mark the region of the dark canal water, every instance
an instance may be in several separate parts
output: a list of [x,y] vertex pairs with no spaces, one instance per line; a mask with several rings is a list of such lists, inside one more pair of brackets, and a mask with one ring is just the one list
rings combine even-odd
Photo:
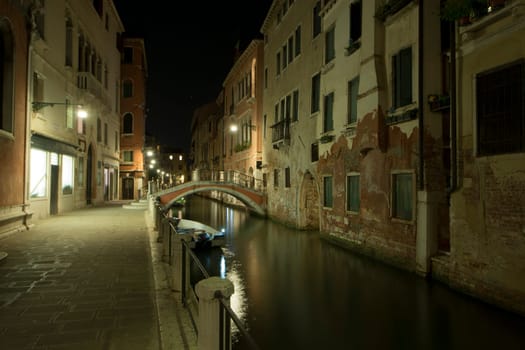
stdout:
[[[250,215],[247,211],[230,208],[216,202],[193,196],[188,198],[183,214],[185,218],[201,221],[214,227],[226,229],[227,240],[224,247],[200,253],[200,258],[211,275],[226,277],[234,283],[235,292],[231,299],[231,306],[245,324],[261,350],[272,349],[506,349],[525,349],[525,318],[499,309],[453,291],[440,283],[429,281],[365,257],[351,253],[321,239],[318,233],[291,229],[274,222]],[[234,338],[233,350],[250,349],[238,333]]]

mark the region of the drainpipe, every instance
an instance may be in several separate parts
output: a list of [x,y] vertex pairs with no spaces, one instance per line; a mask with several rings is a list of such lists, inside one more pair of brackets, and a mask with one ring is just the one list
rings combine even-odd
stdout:
[[457,99],[456,72],[456,21],[452,21],[450,24],[450,56],[451,54],[450,63],[450,139],[451,145],[450,154],[451,180],[450,189],[450,193],[456,191],[458,186],[457,163],[457,110],[456,103]]
[[423,54],[424,53],[423,46],[424,41],[423,18],[423,9],[424,1],[420,0],[418,8],[418,25],[419,29],[418,42],[418,88],[419,114],[418,123],[419,135],[418,140],[419,154],[419,190],[423,191],[425,189],[424,182],[424,125],[423,102],[423,81],[424,83],[423,74],[423,61],[424,63]]

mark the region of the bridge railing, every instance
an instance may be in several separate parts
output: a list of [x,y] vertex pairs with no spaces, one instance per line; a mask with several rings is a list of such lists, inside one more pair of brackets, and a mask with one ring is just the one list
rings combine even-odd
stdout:
[[[169,265],[171,271],[170,282],[172,289],[181,291],[181,302],[189,314],[198,339],[198,350],[214,349],[227,350],[231,349],[231,341],[232,321],[251,349],[258,350],[258,346],[246,329],[242,322],[231,308],[229,304],[230,297],[233,292],[233,284],[230,280],[217,277],[210,276],[189,244],[192,238],[192,234],[182,234],[178,232],[176,226],[177,220],[157,202],[155,207],[157,222],[157,228],[159,232],[157,241],[162,244],[162,260]],[[192,286],[190,275],[190,264],[196,266],[202,277]],[[201,312],[209,317],[202,318],[197,317]],[[193,308],[197,314],[192,313]]]
[[215,170],[197,169],[192,172],[191,181],[209,181],[224,182],[233,183],[241,187],[251,189],[260,192],[264,192],[266,189],[266,185],[263,180],[255,178],[254,176],[250,175],[234,170]]

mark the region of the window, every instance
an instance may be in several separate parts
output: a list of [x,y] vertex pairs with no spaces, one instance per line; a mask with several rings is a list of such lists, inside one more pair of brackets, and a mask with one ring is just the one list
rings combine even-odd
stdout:
[[274,169],[274,187],[278,187],[279,185],[279,171],[278,169]]
[[66,18],[66,33],[65,54],[65,65],[68,67],[72,67],[73,55],[73,25],[70,18]]
[[285,116],[286,120],[290,120],[291,114],[291,95],[287,95],[286,98],[286,114]]
[[292,106],[292,120],[297,122],[298,118],[299,98],[299,92],[300,91],[297,90],[293,91]]
[[114,151],[117,152],[118,150],[119,142],[118,142],[119,140],[118,133],[119,132],[115,131],[114,138]]
[[317,37],[321,32],[321,20],[320,13],[321,3],[319,0],[315,5],[313,11],[313,38]]
[[282,48],[282,65],[283,71],[287,66],[287,59],[288,61],[287,52],[287,47],[285,44]]
[[392,217],[405,220],[412,220],[413,212],[413,175],[410,173],[400,173],[396,174],[393,174],[392,207]]
[[295,56],[297,57],[301,52],[301,26],[298,26],[296,30],[295,31]]
[[122,63],[127,64],[129,64],[133,63],[133,48],[128,46],[126,46],[125,48],[124,46],[124,51],[122,54]]
[[268,88],[268,68],[265,68],[264,73],[264,87],[265,89]]
[[294,45],[294,39],[293,35],[289,37],[288,42],[288,63],[290,63],[293,61],[294,57],[294,49],[293,51]]
[[362,1],[357,1],[350,4],[350,45],[356,42],[361,39],[362,26]]
[[133,95],[133,84],[131,80],[125,80],[123,83],[123,97],[127,98],[128,97],[132,97]]
[[72,129],[73,128],[74,120],[74,107],[71,103],[69,99],[66,98],[66,128]]
[[101,142],[102,140],[102,126],[101,119],[99,118],[97,118],[97,142]]
[[320,73],[319,73],[312,77],[312,83],[311,104],[311,113],[319,112],[320,108]]
[[78,161],[77,182],[79,186],[83,186],[84,180],[84,158],[79,156]]
[[125,150],[124,152],[123,150],[123,161],[126,162],[133,162],[133,151],[129,150]]
[[281,71],[281,54],[279,51],[276,55],[276,75],[279,75]]
[[132,134],[133,132],[133,117],[131,113],[126,113],[123,118],[123,129],[122,133],[125,134]]
[[266,135],[267,123],[267,116],[266,113],[263,117],[263,139],[266,139]]
[[348,82],[348,119],[347,123],[352,124],[357,122],[357,101],[359,86],[359,77],[357,77],[352,80]]
[[333,27],[327,31],[325,35],[325,64],[330,62],[331,61],[335,58],[335,27]]
[[319,160],[319,146],[317,142],[311,144],[311,162],[315,162]]
[[[13,68],[14,58],[13,35],[11,31],[9,22],[5,19],[1,19],[0,23],[0,101],[1,105],[0,110],[0,129],[9,133],[14,133],[13,95],[14,85]],[[35,99],[33,100],[42,101],[39,99]]]
[[62,194],[66,195],[74,193],[73,192],[73,160],[72,156],[62,155]]
[[359,212],[360,206],[360,176],[357,174],[347,175],[346,187],[346,191],[347,189],[346,195],[347,211],[355,212]]
[[392,106],[395,108],[401,107],[412,103],[412,51],[411,46],[402,50],[397,54],[392,57],[392,73],[393,77],[392,100]]
[[86,119],[84,118],[77,118],[77,132],[80,134],[85,135],[86,131]]
[[108,124],[106,123],[104,123],[104,145],[108,146]]
[[290,188],[291,187],[290,172],[290,167],[286,167],[285,170],[285,186],[286,188]]
[[333,130],[333,110],[334,98],[334,94],[333,92],[324,96],[324,113],[323,128],[323,132],[327,132]]
[[47,153],[44,151],[36,149],[31,149],[30,160],[30,194],[31,198],[37,198],[46,196],[47,177]]
[[278,102],[275,106],[274,111],[274,123],[277,123],[279,120],[279,104]]
[[41,39],[45,39],[45,30],[44,32],[45,26],[45,0],[41,0],[40,2],[41,6],[41,10],[39,11],[35,11],[35,15],[34,22],[36,27],[36,31]]
[[476,82],[477,136],[477,154],[483,156],[525,151],[525,60],[521,60],[477,75]]
[[332,177],[330,176],[326,176],[324,177],[323,178],[323,206],[327,208],[331,208],[333,205],[333,200]]

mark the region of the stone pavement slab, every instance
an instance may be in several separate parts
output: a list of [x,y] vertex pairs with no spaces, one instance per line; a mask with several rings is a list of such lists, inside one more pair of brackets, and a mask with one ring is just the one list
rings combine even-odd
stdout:
[[[9,256],[0,262],[0,343],[2,349],[141,349],[195,349],[196,339],[191,329],[184,328],[189,322],[187,316],[168,288],[162,265],[155,245],[156,235],[147,221],[148,217],[144,211],[126,210],[120,205],[109,205],[73,211],[38,221],[31,230],[12,235],[0,240],[0,250]],[[180,332],[181,327],[190,334],[189,338]],[[176,348],[163,344],[177,344]],[[159,312],[158,301],[163,304]]]

